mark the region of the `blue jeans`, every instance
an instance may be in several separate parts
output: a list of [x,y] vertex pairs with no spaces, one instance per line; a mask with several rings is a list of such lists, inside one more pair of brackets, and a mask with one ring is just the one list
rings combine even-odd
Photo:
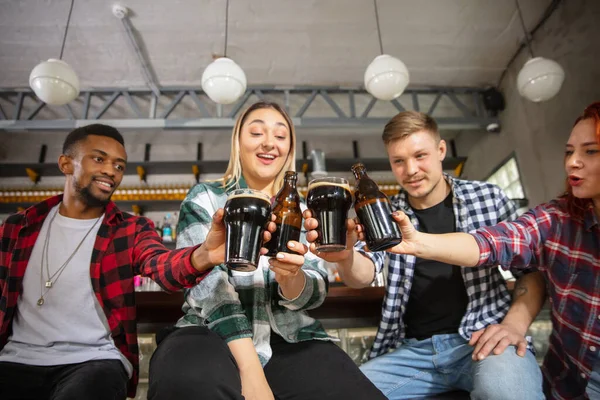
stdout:
[[528,350],[525,357],[517,356],[515,346],[510,346],[501,355],[492,355],[481,361],[473,361],[471,357],[474,348],[458,334],[442,334],[425,340],[405,339],[401,347],[392,352],[378,357],[362,365],[360,370],[390,399],[409,399],[434,395],[458,389],[470,392],[472,399],[499,400],[513,399],[544,400],[541,371],[533,354]]
[[592,373],[589,378],[588,385],[587,384],[586,392],[590,400],[600,400],[600,360],[596,360]]

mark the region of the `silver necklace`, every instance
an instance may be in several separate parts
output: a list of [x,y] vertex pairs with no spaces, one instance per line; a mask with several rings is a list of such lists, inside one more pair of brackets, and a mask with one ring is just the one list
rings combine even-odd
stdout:
[[[100,216],[88,231],[72,253],[62,265],[57,270],[54,274],[50,275],[48,257],[49,240],[52,224],[59,211],[58,209],[51,219],[49,223],[42,251],[42,258],[40,274],[40,297],[37,302],[37,305],[41,307],[45,302],[44,297],[57,281],[68,264],[83,244],[85,240],[100,220]],[[46,273],[48,278],[44,283],[44,263],[46,267]]]

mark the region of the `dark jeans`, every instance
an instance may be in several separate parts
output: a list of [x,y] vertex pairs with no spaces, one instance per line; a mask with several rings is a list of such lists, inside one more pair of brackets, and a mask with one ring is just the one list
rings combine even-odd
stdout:
[[[218,335],[203,327],[185,327],[172,332],[160,343],[150,362],[149,400],[183,399],[227,399],[242,400],[240,375],[236,363],[227,345]],[[276,335],[271,341],[273,356],[264,368],[265,375],[275,398],[279,400],[339,400],[366,399],[370,400],[385,399],[383,395],[362,373],[345,352],[331,342],[314,340],[291,344]]]
[[127,398],[127,389],[128,377],[122,363],[118,360],[95,360],[81,363],[53,366],[34,366],[9,362],[0,362],[0,400],[43,400],[47,399],[58,400],[122,400]]

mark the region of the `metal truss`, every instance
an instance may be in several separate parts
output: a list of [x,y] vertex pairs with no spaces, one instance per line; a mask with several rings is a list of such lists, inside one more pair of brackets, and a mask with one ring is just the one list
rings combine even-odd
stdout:
[[70,130],[77,127],[99,122],[124,129],[230,129],[243,108],[258,100],[274,101],[284,106],[299,129],[336,128],[355,128],[382,127],[395,113],[406,110],[423,111],[434,117],[442,130],[485,129],[489,124],[498,122],[497,118],[489,115],[482,103],[482,89],[445,87],[409,89],[399,98],[388,102],[375,99],[362,88],[320,87],[250,87],[237,103],[225,106],[215,104],[198,88],[184,87],[160,88],[160,96],[149,89],[131,89],[107,88],[82,91],[79,97],[69,104],[59,107],[47,105],[39,100],[31,90],[0,89],[0,130]]

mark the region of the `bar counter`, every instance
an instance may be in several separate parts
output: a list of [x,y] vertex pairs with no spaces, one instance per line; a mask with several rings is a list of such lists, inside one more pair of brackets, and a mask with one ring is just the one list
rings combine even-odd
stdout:
[[[368,287],[361,289],[355,289],[339,284],[335,284],[330,286],[327,298],[321,306],[308,312],[312,317],[320,320],[326,329],[336,329],[360,327],[374,327],[378,325],[382,301],[385,291],[385,287]],[[155,333],[163,327],[174,324],[182,315],[181,307],[183,303],[183,292],[170,293],[158,291],[141,291],[135,293],[137,309],[138,333]]]

